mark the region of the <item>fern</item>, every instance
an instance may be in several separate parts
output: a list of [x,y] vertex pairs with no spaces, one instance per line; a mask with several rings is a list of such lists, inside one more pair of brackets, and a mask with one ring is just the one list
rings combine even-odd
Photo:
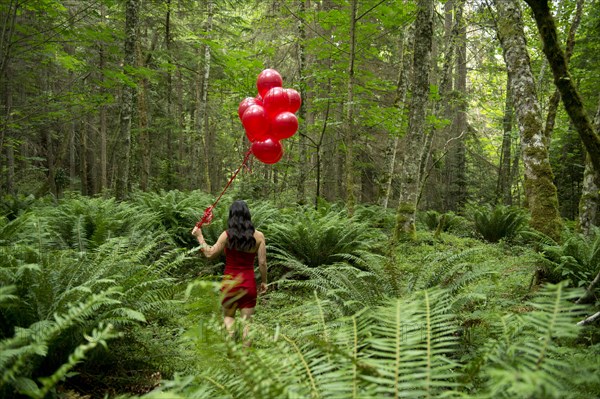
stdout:
[[353,313],[366,306],[376,306],[387,295],[393,295],[393,288],[382,267],[383,259],[364,266],[366,270],[360,269],[347,263],[337,263],[316,268],[311,268],[296,261],[288,260],[279,260],[291,271],[286,278],[278,280],[277,284],[282,288],[300,288],[309,292],[313,291],[339,305],[345,314]]
[[52,320],[45,320],[34,324],[27,328],[19,328],[15,330],[15,335],[11,338],[0,341],[0,370],[2,374],[0,381],[0,388],[5,384],[14,382],[33,355],[46,356],[50,342],[73,326],[90,317],[102,306],[118,303],[113,297],[118,292],[114,289],[110,289],[100,294],[90,296],[86,301],[70,306],[65,314],[55,314]]
[[370,341],[373,353],[368,362],[377,370],[376,376],[366,376],[368,380],[378,384],[375,390],[378,396],[409,397],[437,396],[458,385],[453,379],[458,375],[453,370],[459,365],[448,356],[456,349],[457,343],[447,296],[444,292],[424,291],[409,303],[401,300],[393,300],[389,305],[380,308],[371,315],[374,321],[373,336]]
[[[488,270],[478,257],[487,249],[483,246],[479,246],[460,251],[451,250],[435,253],[425,258],[425,264],[417,269],[407,280],[407,291],[412,291],[435,287],[442,287],[449,290],[451,294],[456,295],[467,287],[481,280],[496,276],[497,272],[493,270]],[[460,304],[464,297],[458,297],[453,303]]]
[[270,253],[275,255],[276,265],[284,265],[287,260],[293,260],[310,267],[317,267],[323,265],[329,265],[344,260],[356,266],[360,267],[369,262],[368,255],[377,250],[379,243],[385,242],[383,236],[375,230],[369,229],[366,225],[350,219],[343,213],[332,212],[322,215],[317,211],[305,209],[301,214],[287,220],[283,223],[275,223],[270,226],[268,240]]
[[74,368],[79,363],[85,359],[85,354],[99,345],[107,348],[106,341],[117,337],[118,335],[113,332],[113,326],[109,324],[105,327],[101,324],[98,329],[94,329],[91,335],[85,337],[87,343],[79,345],[69,357],[67,363],[64,363],[55,373],[48,377],[43,377],[38,380],[43,384],[39,388],[36,383],[30,379],[21,377],[15,381],[15,385],[19,393],[24,394],[32,398],[39,399],[46,397],[50,390],[62,380],[67,377],[68,372]]
[[567,290],[565,283],[556,285],[547,285],[539,293],[535,300],[528,303],[531,311],[518,315],[512,314],[501,318],[496,339],[491,340],[483,349],[478,360],[482,363],[481,372],[486,381],[482,391],[483,397],[498,398],[526,397],[563,398],[573,396],[573,388],[569,382],[574,371],[561,358],[561,345],[577,337],[581,329],[575,322],[582,315],[583,307],[572,304],[572,300],[581,294],[576,290]]
[[[391,300],[371,311],[363,311],[351,316],[329,321],[323,319],[320,327],[308,334],[295,330],[271,333],[254,325],[255,337],[266,345],[261,350],[243,351],[235,342],[225,341],[232,370],[210,369],[201,374],[200,379],[181,379],[169,382],[148,397],[164,397],[165,393],[200,398],[222,397],[241,398],[353,398],[376,397],[410,397],[435,396],[452,393],[459,371],[456,362],[449,357],[456,347],[455,331],[448,305],[447,295],[441,291],[426,291],[406,300]],[[311,317],[323,312],[316,311],[306,316]],[[318,308],[321,301],[317,298],[314,303]]]
[[555,243],[544,245],[540,254],[540,258],[548,272],[547,274],[549,281],[555,283],[567,279],[575,286],[588,286],[600,270],[600,230],[596,229],[594,234],[590,237],[575,233],[566,233],[565,241],[561,244]]
[[474,210],[473,217],[477,233],[486,240],[490,242],[497,242],[502,239],[511,239],[524,228],[527,218],[520,208],[497,205],[495,208],[485,207]]

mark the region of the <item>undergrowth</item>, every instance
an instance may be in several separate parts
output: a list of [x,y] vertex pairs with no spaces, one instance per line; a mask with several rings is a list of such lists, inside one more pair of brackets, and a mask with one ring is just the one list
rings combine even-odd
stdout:
[[[465,232],[466,220],[450,214],[446,220],[430,214],[433,231],[419,231],[416,241],[389,245],[393,217],[375,207],[358,207],[353,217],[337,206],[278,208],[267,202],[249,202],[255,225],[268,237],[269,293],[260,297],[251,328],[252,348],[244,348],[237,332],[231,339],[222,329],[219,282],[223,259],[207,261],[197,255],[189,230],[212,198],[202,193],[137,194],[129,203],[70,195],[58,203],[25,201],[21,212],[9,203],[10,214],[0,219],[0,373],[0,394],[45,397],[68,389],[95,397],[120,395],[124,397],[180,398],[419,397],[469,397],[588,398],[600,394],[596,376],[600,346],[597,326],[580,327],[576,323],[596,311],[593,305],[575,304],[595,274],[598,240],[573,235],[561,245],[517,240],[516,216],[498,217],[494,223],[509,222],[501,237],[484,242]],[[227,206],[220,206],[212,223],[204,228],[208,242],[213,242],[226,227]],[[541,266],[553,271],[551,283],[531,279]]]

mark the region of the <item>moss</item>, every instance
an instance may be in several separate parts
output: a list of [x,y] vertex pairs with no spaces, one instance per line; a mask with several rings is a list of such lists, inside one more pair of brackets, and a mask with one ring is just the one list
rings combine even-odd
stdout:
[[398,242],[403,241],[410,240],[414,241],[416,238],[416,228],[415,223],[416,211],[416,207],[414,203],[404,202],[399,204],[397,209],[396,224],[394,231],[394,241]]
[[550,176],[546,175],[536,179],[526,179],[525,184],[530,195],[529,202],[529,207],[531,214],[531,219],[530,223],[531,227],[550,237],[557,242],[560,240],[560,235],[562,228],[562,220],[559,215],[558,208],[557,190],[552,181],[550,172]]

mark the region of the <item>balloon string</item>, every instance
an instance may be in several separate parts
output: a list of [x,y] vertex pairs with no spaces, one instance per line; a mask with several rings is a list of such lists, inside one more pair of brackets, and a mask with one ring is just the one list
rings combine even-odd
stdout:
[[246,153],[244,158],[241,164],[237,169],[229,180],[220,194],[211,206],[210,206],[205,210],[203,215],[201,219],[196,223],[196,227],[200,228],[203,224],[207,223],[207,224],[211,222],[213,217],[212,211],[224,194],[233,181],[237,176],[240,171],[247,163],[252,153],[251,147]]

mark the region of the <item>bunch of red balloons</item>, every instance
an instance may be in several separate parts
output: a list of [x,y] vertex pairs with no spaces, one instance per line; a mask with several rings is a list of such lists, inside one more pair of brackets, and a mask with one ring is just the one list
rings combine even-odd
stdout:
[[251,143],[251,150],[255,157],[265,164],[274,164],[282,158],[284,150],[280,141],[293,136],[298,128],[298,121],[295,114],[301,106],[301,96],[296,90],[282,87],[283,82],[281,76],[275,69],[265,69],[258,76],[256,85],[258,90],[258,95],[254,98],[248,97],[241,101],[238,108],[238,114],[244,127],[246,135]]

